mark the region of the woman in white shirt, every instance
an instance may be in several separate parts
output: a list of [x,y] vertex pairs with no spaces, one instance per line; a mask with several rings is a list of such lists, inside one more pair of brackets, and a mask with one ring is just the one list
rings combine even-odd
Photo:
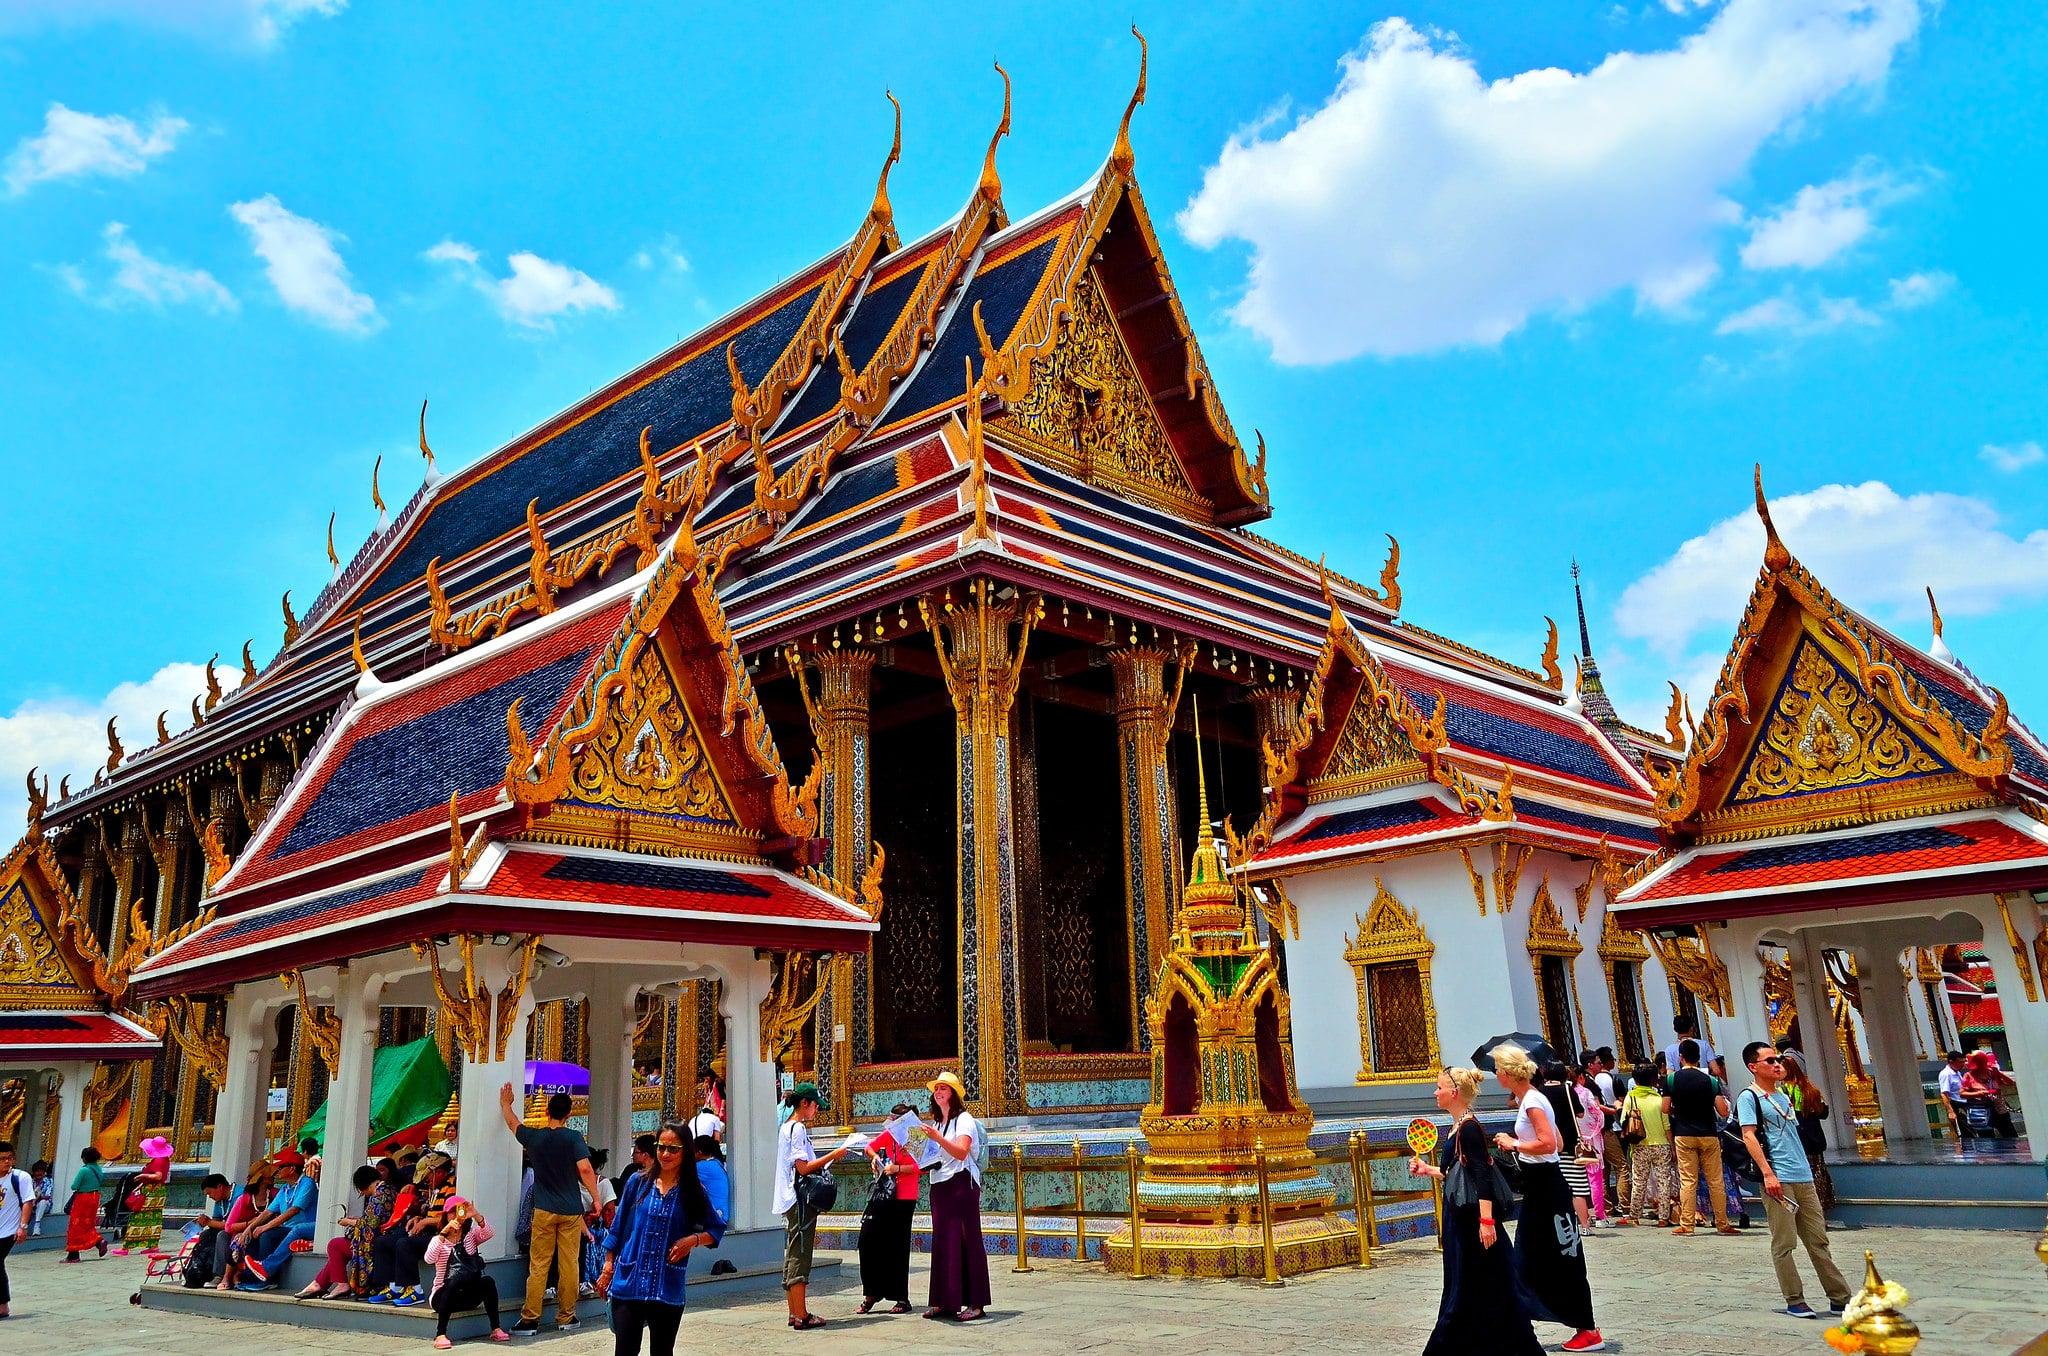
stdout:
[[1497,1148],[1514,1152],[1521,1168],[1523,1197],[1514,1258],[1531,1301],[1533,1319],[1561,1323],[1576,1330],[1562,1348],[1569,1352],[1605,1351],[1605,1344],[1595,1322],[1573,1196],[1559,1168],[1559,1151],[1563,1141],[1550,1100],[1533,1083],[1538,1069],[1526,1051],[1507,1044],[1492,1050],[1497,1080],[1519,1106],[1514,1133],[1500,1132],[1494,1137]]
[[795,1179],[830,1167],[848,1152],[844,1146],[816,1158],[807,1128],[819,1110],[819,1094],[815,1083],[799,1083],[784,1099],[790,1113],[779,1129],[778,1155],[772,1207],[786,1219],[786,1234],[783,1279],[790,1327],[804,1331],[825,1326],[825,1321],[807,1310],[807,1284],[812,1265],[817,1216],[804,1208],[798,1199]]
[[976,1118],[965,1107],[965,1090],[957,1076],[949,1070],[927,1085],[933,1099],[927,1129],[942,1155],[932,1173],[930,1190],[933,1233],[929,1302],[924,1318],[971,1321],[983,1318],[990,1300],[989,1274],[981,1230],[981,1156],[985,1135]]

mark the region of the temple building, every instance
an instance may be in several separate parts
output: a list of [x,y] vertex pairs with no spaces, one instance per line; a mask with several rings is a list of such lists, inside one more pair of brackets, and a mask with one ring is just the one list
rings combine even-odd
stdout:
[[[1136,1116],[1153,1097],[1152,990],[1175,942],[1185,845],[1201,842],[1190,709],[1200,700],[1229,871],[1259,905],[1252,926],[1303,1023],[1343,1037],[1294,1044],[1299,1101],[1319,1114],[1423,1107],[1436,1065],[1509,1028],[1640,1055],[1666,1038],[1673,1010],[1696,1011],[1724,1046],[1745,1030],[1714,958],[1735,953],[1657,895],[1698,804],[1668,789],[1723,757],[1730,699],[1718,694],[1691,749],[1676,693],[1664,736],[1623,725],[1603,693],[1582,616],[1577,681],[1567,689],[1556,626],[1534,667],[1495,658],[1403,620],[1398,543],[1372,586],[1331,574],[1252,530],[1270,515],[1263,439],[1248,451],[1210,376],[1139,190],[1129,124],[1145,90],[1141,76],[1103,167],[1072,196],[1013,217],[997,169],[1009,98],[960,214],[920,239],[899,238],[884,160],[874,197],[843,247],[470,467],[444,475],[419,417],[425,483],[300,607],[284,595],[282,647],[223,683],[144,737],[109,725],[107,765],[85,786],[35,783],[29,836],[0,870],[0,901],[24,895],[79,983],[117,956],[124,988],[92,998],[101,1026],[144,1027],[137,1043],[101,1049],[73,1117],[119,1152],[160,1129],[185,1159],[235,1172],[326,1104],[327,1158],[349,1161],[365,1144],[373,1052],[432,1036],[454,1074],[462,1143],[487,1134],[498,1085],[530,1057],[585,1065],[591,1140],[618,1150],[636,1125],[693,1108],[699,1070],[722,1071],[732,1106],[738,1224],[765,1228],[775,1086],[814,1076],[838,1121],[875,1117],[949,1068],[988,1117]],[[1968,812],[2037,839],[2019,792],[1973,790]],[[1622,872],[1655,853],[1656,872],[1635,885],[1641,924],[1612,902]],[[1934,929],[1917,944],[1981,941],[1999,967],[2006,930]],[[2017,786],[1980,753],[1940,775]],[[493,1219],[516,1181],[479,1181],[463,1179]],[[2019,749],[2002,711],[1981,747]],[[1997,971],[2009,1018],[2020,972]],[[1942,690],[1979,692],[1957,668]]]

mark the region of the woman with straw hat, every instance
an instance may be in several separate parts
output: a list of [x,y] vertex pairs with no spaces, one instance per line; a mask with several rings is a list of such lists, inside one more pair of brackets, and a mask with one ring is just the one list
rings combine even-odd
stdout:
[[957,1076],[948,1070],[927,1085],[933,1099],[927,1131],[942,1153],[931,1180],[933,1234],[929,1302],[924,1318],[962,1321],[983,1319],[990,1300],[989,1275],[981,1231],[981,1155],[986,1136],[977,1119],[966,1109],[965,1089]]

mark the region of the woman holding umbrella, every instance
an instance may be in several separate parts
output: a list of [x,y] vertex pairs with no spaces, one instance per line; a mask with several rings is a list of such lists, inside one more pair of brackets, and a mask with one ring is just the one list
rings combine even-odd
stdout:
[[1563,1324],[1576,1330],[1562,1349],[1571,1352],[1605,1351],[1606,1345],[1596,1326],[1572,1195],[1558,1166],[1562,1139],[1550,1100],[1533,1084],[1538,1066],[1528,1051],[1513,1045],[1500,1045],[1491,1052],[1497,1080],[1519,1107],[1514,1133],[1500,1132],[1494,1138],[1498,1148],[1516,1153],[1523,1175],[1523,1204],[1515,1251],[1518,1272],[1534,1307],[1533,1317]]

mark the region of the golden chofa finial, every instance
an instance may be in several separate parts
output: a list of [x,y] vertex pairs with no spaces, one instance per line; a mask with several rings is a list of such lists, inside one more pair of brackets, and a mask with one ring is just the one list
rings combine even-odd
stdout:
[[326,552],[332,569],[337,575],[339,572],[339,561],[334,542],[334,529],[338,513],[331,513],[327,531],[326,546]]
[[891,169],[900,160],[901,142],[901,106],[891,91],[885,89],[885,96],[894,108],[894,131],[891,148],[880,171],[877,188],[869,216],[870,220],[889,227],[893,222],[893,209],[888,194],[888,182]]
[[256,677],[259,670],[252,653],[253,638],[246,641],[242,649],[242,657],[243,676],[237,687],[238,692]]
[[1560,637],[1558,627],[1553,619],[1545,617],[1548,630],[1545,646],[1540,659],[1546,685],[1554,690],[1562,690],[1562,674],[1559,662],[1560,648]]
[[1959,662],[1944,640],[1944,623],[1930,585],[1926,590],[1930,608],[1932,635],[1929,651],[1930,656],[1939,661],[1954,666]]
[[997,226],[1007,225],[1007,219],[1002,207],[1002,188],[996,162],[997,149],[1001,140],[1008,135],[1011,125],[1011,80],[1004,68],[997,61],[994,68],[1003,78],[1005,92],[1002,117],[988,147],[978,189],[978,193],[992,203]]
[[388,512],[386,504],[382,498],[379,483],[379,475],[381,468],[381,453],[373,463],[372,484],[372,492],[373,506],[378,510],[378,525],[377,530],[381,532],[388,524]]
[[1791,563],[1791,556],[1778,534],[1771,516],[1761,477],[1760,463],[1755,466],[1755,499],[1757,512],[1764,526],[1767,536],[1764,567],[1772,573],[1782,570]]
[[1399,580],[1401,553],[1398,541],[1392,534],[1388,534],[1389,552],[1382,569],[1379,582],[1381,600],[1392,612],[1399,613],[1402,602],[1402,592]]
[[426,462],[426,477],[430,483],[438,479],[434,454],[428,444],[425,427],[425,419],[429,400],[423,398],[419,419],[419,448]]
[[359,674],[367,672],[369,667],[361,642],[361,616],[359,612],[354,620],[352,631],[351,652],[356,670]]
[[299,637],[301,633],[300,625],[290,605],[290,590],[285,590],[281,602],[284,624],[284,633],[283,646],[288,649]]
[[1682,750],[1687,747],[1687,738],[1682,716],[1685,700],[1676,682],[1667,682],[1670,689],[1670,701],[1665,717],[1665,728],[1669,744],[1674,748]]
[[171,737],[167,727],[168,708],[159,712],[156,722],[157,738],[159,743],[167,743]]
[[1136,108],[1145,102],[1149,48],[1144,36],[1133,23],[1131,31],[1141,44],[1141,61],[1137,84],[1121,120],[1111,155],[1111,165],[1121,175],[1128,177],[1134,169],[1135,158],[1129,137],[1130,126]]
[[205,667],[206,686],[205,699],[205,711],[210,714],[223,698],[224,692],[217,675],[216,668],[219,656],[217,651],[208,661]]
[[109,718],[106,729],[109,757],[105,766],[105,771],[110,774],[116,771],[122,762],[125,752],[117,733],[117,718]]

